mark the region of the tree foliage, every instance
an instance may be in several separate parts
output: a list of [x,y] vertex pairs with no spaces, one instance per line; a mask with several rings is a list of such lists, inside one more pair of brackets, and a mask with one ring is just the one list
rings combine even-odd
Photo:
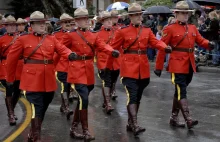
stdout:
[[17,18],[19,17],[26,18],[24,17],[29,17],[31,13],[37,10],[42,12],[51,17],[58,17],[63,13],[65,12],[68,13],[73,16],[74,9],[72,8],[72,4],[70,0],[30,0],[12,0],[9,4],[12,8],[15,14],[16,19]]
[[171,7],[173,4],[172,0],[147,0],[149,1],[145,2],[144,7],[146,8],[151,6],[162,5],[166,6]]

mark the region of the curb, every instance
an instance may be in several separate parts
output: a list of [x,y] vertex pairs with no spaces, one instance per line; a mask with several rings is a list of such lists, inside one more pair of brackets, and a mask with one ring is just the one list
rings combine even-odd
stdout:
[[220,68],[214,67],[200,66],[198,68],[198,72],[203,72],[216,73],[220,73]]

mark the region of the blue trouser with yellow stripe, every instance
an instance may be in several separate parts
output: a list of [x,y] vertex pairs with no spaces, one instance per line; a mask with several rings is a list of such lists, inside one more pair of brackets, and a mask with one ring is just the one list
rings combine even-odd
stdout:
[[94,85],[77,84],[72,84],[71,87],[76,91],[78,96],[79,96],[78,104],[76,105],[79,105],[79,110],[86,109],[88,109],[89,97],[90,92],[94,89]]
[[57,71],[57,79],[61,85],[61,95],[63,92],[67,92],[68,95],[70,92],[70,85],[67,81],[67,74],[68,76],[67,72],[61,72]]
[[171,76],[172,82],[175,86],[175,91],[174,98],[175,96],[178,100],[178,101],[182,99],[187,98],[187,90],[186,92],[187,87],[190,83],[192,80],[193,74],[193,70],[191,66],[190,65],[190,69],[188,74],[176,73],[171,73]]
[[125,77],[122,80],[122,82],[125,87],[126,93],[128,96],[127,105],[132,104],[140,104],[140,103],[144,89],[147,87],[150,81],[150,78],[142,79],[137,79]]
[[36,117],[41,118],[42,122],[43,121],[46,111],[50,103],[51,103],[54,96],[54,92],[30,92],[26,91],[25,93],[24,91],[24,94],[29,102],[30,102],[32,110],[32,119],[34,119]]

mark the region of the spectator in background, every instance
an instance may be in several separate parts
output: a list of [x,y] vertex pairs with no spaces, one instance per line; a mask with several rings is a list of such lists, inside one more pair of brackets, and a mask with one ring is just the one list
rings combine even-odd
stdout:
[[1,25],[3,20],[4,20],[4,18],[2,14],[0,14],[0,37],[2,34],[3,36],[6,31],[5,27]]
[[167,21],[166,15],[162,14],[159,14],[158,17],[158,26],[162,26],[162,28],[166,25],[168,24],[168,19]]
[[[201,35],[205,38],[207,38],[205,32],[207,29],[207,25],[205,23],[205,18],[204,17],[200,17],[199,19],[198,17],[198,30]],[[202,47],[198,47],[199,51],[206,52],[206,49]]]
[[94,31],[99,31],[100,30],[102,26],[101,19],[98,15],[96,18],[96,22],[95,27],[93,30]]
[[214,41],[216,43],[216,47],[212,51],[213,56],[212,54],[212,63],[208,65],[211,66],[219,66],[220,60],[219,55],[220,57],[220,51],[218,43],[219,35],[218,30],[219,32],[219,26],[218,13],[217,15],[216,11],[213,11],[209,13],[210,23],[208,26],[207,30],[206,31],[207,39],[210,41]]

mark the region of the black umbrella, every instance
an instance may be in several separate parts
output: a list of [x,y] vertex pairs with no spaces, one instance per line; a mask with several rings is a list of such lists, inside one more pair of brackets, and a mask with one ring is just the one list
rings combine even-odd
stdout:
[[220,5],[220,0],[191,0],[201,5],[212,5],[213,6]]
[[150,6],[152,7],[148,7],[144,13],[145,14],[168,14],[172,13],[170,9],[168,7],[164,6]]

